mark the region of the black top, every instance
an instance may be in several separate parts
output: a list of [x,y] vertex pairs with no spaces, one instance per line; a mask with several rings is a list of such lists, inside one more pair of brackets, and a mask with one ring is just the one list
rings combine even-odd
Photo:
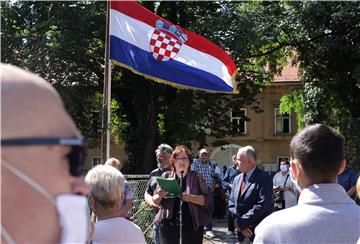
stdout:
[[[192,218],[187,202],[183,201],[182,206],[182,217],[183,229],[184,231],[189,230],[194,230]],[[174,200],[174,204],[173,215],[171,220],[175,223],[179,223],[179,212],[180,202],[180,198],[176,197]],[[182,191],[183,193],[186,189],[186,175],[182,180]],[[177,181],[180,182],[180,179],[176,176]]]
[[170,170],[167,168],[162,169],[158,168],[154,170],[149,174],[149,176],[146,188],[146,192],[151,195],[153,195],[157,187],[157,183],[154,177],[159,176],[157,177],[161,177],[161,175],[165,172]]

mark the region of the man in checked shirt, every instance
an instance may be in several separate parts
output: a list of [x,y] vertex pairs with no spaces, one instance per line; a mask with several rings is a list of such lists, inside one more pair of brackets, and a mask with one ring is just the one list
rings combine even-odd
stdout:
[[[202,176],[206,184],[209,188],[211,193],[211,201],[209,205],[209,209],[213,215],[214,209],[214,195],[213,197],[215,182],[214,178],[215,176],[215,167],[217,166],[210,161],[209,162],[208,151],[205,147],[199,151],[199,159],[194,159],[194,160],[191,166],[191,170],[196,171]],[[206,236],[210,238],[214,238],[216,236],[215,235],[212,230],[212,223],[206,226]]]

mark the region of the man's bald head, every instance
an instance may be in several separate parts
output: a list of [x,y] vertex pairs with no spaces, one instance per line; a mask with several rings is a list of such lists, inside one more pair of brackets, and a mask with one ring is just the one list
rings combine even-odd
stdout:
[[31,73],[10,65],[1,64],[1,87],[2,91],[1,112],[1,117],[2,121],[1,125],[2,139],[23,137],[60,136],[70,136],[79,135],[72,120],[66,112],[60,97],[53,87],[44,80]]
[[[37,145],[33,144],[22,146],[18,145],[4,144],[1,151],[1,175],[3,182],[1,189],[2,203],[2,226],[16,242],[47,243],[57,243],[68,234],[62,230],[59,213],[54,203],[58,196],[86,192],[88,188],[80,189],[85,183],[82,177],[75,177],[70,174],[70,166],[75,164],[69,161],[69,153],[73,152],[72,145],[46,143]],[[53,87],[44,80],[31,73],[11,65],[1,64],[1,137],[2,141],[34,139],[59,139],[81,137],[74,123],[65,110],[61,98]],[[19,225],[18,219],[30,220]]]

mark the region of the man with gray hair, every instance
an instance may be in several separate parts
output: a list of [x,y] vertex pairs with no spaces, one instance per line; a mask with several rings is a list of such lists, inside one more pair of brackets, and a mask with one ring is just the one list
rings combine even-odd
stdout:
[[[125,179],[124,188],[124,192],[125,196],[123,202],[121,202],[120,207],[119,214],[124,217],[128,218],[129,214],[129,212],[132,208],[133,204],[132,198],[133,200],[133,194],[131,189],[127,181]],[[116,158],[109,158],[105,163],[105,165],[109,165],[115,168],[121,172],[121,171],[123,167],[123,162]]]
[[272,212],[272,186],[273,188],[272,180],[269,174],[256,166],[256,154],[254,148],[250,146],[246,146],[239,149],[236,156],[236,161],[237,169],[242,173],[235,177],[233,183],[233,187],[229,199],[229,209],[234,219],[234,225],[238,232],[238,239],[240,243],[251,243],[254,239],[254,231],[256,226],[267,216]]
[[[169,163],[170,157],[173,151],[173,148],[167,144],[160,144],[155,151],[157,163],[158,168],[152,171],[149,175],[147,186],[144,194],[144,198],[147,204],[155,210],[155,215],[158,211],[159,206],[154,203],[152,199],[152,197],[157,187],[157,183],[156,182],[155,177],[159,177],[165,172],[171,169]],[[154,224],[153,227],[153,235],[155,244],[160,244],[159,228],[158,224]]]

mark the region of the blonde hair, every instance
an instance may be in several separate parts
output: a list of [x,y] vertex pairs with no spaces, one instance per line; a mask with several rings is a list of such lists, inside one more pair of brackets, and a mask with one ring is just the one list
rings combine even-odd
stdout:
[[119,160],[115,158],[109,158],[105,163],[105,165],[109,165],[113,167],[114,167],[120,171],[121,171],[121,170],[123,166],[123,165],[120,160]]
[[123,198],[124,192],[124,185],[125,179],[121,172],[113,167],[109,165],[97,165],[88,172],[85,178],[85,183],[89,186],[90,190],[90,194],[94,197],[95,202],[99,203],[105,208],[109,208],[118,207]]

